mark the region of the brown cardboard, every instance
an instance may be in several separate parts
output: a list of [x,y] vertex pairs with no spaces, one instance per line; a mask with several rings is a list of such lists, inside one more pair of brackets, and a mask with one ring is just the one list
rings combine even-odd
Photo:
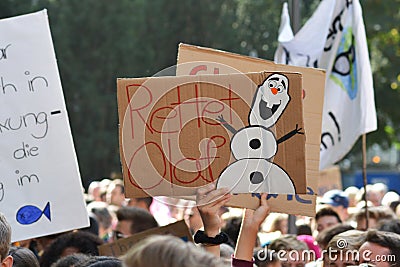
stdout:
[[[315,214],[315,209],[316,199],[315,195],[311,194],[313,192],[309,191],[305,194],[287,195],[281,194],[268,194],[267,201],[271,211],[273,212],[277,212],[296,215],[300,215],[313,217]],[[260,206],[259,194],[240,194],[233,196],[231,201],[227,204],[232,207],[243,208],[243,207],[255,210]]]
[[[307,204],[297,201],[287,202],[278,199],[282,196],[269,202],[273,211],[295,214],[302,214],[312,216],[315,214],[315,204],[319,173],[319,158],[323,100],[325,84],[325,74],[324,70],[276,64],[270,61],[240,55],[218,50],[184,44],[180,44],[178,54],[177,75],[183,75],[235,73],[267,70],[270,71],[293,71],[302,73],[303,77],[303,87],[304,91],[303,102],[304,123],[306,135],[306,167],[307,185],[308,193],[314,195],[311,199],[312,202]],[[308,199],[310,197],[305,195],[297,197],[304,199]],[[245,203],[253,202],[249,199]],[[271,204],[277,201],[277,205]],[[243,198],[242,200],[237,203],[243,202]]]
[[109,256],[118,257],[124,255],[133,245],[149,236],[154,235],[172,235],[180,238],[188,242],[193,242],[192,236],[184,220],[183,220],[161,227],[150,229],[131,236],[126,238],[118,239],[112,243],[104,244],[98,247],[100,256]]
[[[126,194],[127,197],[156,196],[194,196],[198,187],[217,180],[220,174],[228,165],[238,160],[232,156],[230,144],[233,135],[217,120],[218,115],[223,115],[227,122],[236,129],[241,129],[249,125],[249,115],[254,96],[260,84],[269,77],[277,74],[270,72],[259,73],[171,77],[161,77],[126,79],[118,79],[118,106],[120,126],[120,147]],[[297,193],[303,194],[307,192],[305,170],[305,134],[296,134],[287,140],[279,144],[276,155],[270,161],[284,170],[293,181]],[[302,76],[298,73],[280,72],[289,79],[289,103],[275,125],[267,130],[273,132],[277,140],[297,127],[304,131],[302,112]]]
[[325,169],[320,172],[320,177],[318,181],[318,190],[317,192],[319,196],[321,196],[328,191],[335,189],[341,190],[343,189],[342,184],[341,178],[341,174],[339,166],[332,166],[332,167]]

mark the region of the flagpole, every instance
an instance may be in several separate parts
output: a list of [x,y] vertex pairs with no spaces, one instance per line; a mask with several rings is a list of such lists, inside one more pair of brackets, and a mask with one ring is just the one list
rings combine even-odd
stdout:
[[293,32],[296,33],[300,30],[301,24],[301,18],[300,5],[300,1],[298,0],[293,0],[289,3],[291,3],[290,7],[290,11],[292,26]]
[[[301,26],[300,24],[301,18],[300,19],[301,14],[300,9],[300,0],[291,0],[289,5],[290,9],[290,19],[292,23],[293,34],[294,33],[295,34],[299,31]],[[294,215],[289,214],[288,219],[288,233],[291,234],[297,234],[296,220],[296,216]]]
[[364,194],[363,199],[365,202],[365,209],[366,229],[368,229],[369,225],[369,216],[368,212],[367,195],[367,175],[366,171],[367,167],[367,158],[366,153],[367,155],[366,148],[366,134],[363,134],[362,137],[362,162],[363,160],[362,166],[363,184],[364,190]]

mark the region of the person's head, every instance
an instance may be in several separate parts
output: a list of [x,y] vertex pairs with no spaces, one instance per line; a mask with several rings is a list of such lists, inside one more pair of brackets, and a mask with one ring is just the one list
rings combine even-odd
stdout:
[[[385,194],[387,193],[388,189],[387,185],[386,185],[382,183],[376,183],[372,185],[371,190],[367,190],[367,200],[368,200],[372,202],[374,206],[380,206],[381,204],[381,202]],[[370,196],[370,193],[373,193],[373,196]]]
[[373,230],[367,232],[365,241],[360,248],[360,263],[373,263],[377,267],[387,267],[392,266],[396,267],[400,266],[400,235],[393,233],[386,232]]
[[100,181],[100,201],[107,202],[107,192],[108,188],[112,182],[113,181],[107,178],[105,178]]
[[319,245],[322,249],[325,249],[333,237],[341,233],[345,232],[349,230],[355,230],[353,229],[355,228],[350,225],[348,225],[340,223],[341,224],[337,224],[325,229],[318,234],[316,240]]
[[72,267],[122,267],[123,265],[121,260],[117,258],[110,256],[90,256],[86,261],[80,262],[77,264]]
[[150,266],[165,267],[173,267],[177,266],[184,267],[201,267],[205,266],[212,267],[217,267],[224,266],[221,261],[213,255],[198,248],[189,242],[185,242],[177,237],[171,236],[163,236],[153,235],[139,242],[132,247],[123,258],[124,263],[126,267],[146,267]]
[[55,233],[57,234],[53,234],[45,236],[38,237],[32,240],[37,243],[37,250],[39,254],[42,254],[50,245],[56,238],[64,234],[65,233]]
[[151,197],[144,197],[142,198],[131,198],[129,199],[127,204],[128,206],[132,206],[145,209],[145,210],[150,211],[150,207],[153,201],[153,198]]
[[116,214],[118,221],[114,233],[114,240],[119,238],[131,236],[132,235],[152,228],[159,227],[157,222],[151,213],[143,209],[135,207],[122,207],[117,210]]
[[[369,207],[368,210],[368,229],[375,229],[378,227],[378,223],[382,220],[387,219],[395,219],[395,215],[390,208],[382,206],[378,206],[380,207]],[[355,219],[357,223],[357,229],[360,230],[367,230],[366,221],[366,211],[363,207],[360,211],[355,214]]]
[[282,262],[282,266],[287,267],[295,267],[300,265],[304,266],[308,259],[304,257],[300,257],[302,256],[304,251],[308,250],[307,244],[302,241],[298,240],[295,235],[284,235],[272,241],[268,248],[268,249],[276,251],[280,257],[284,259]]
[[232,255],[234,254],[234,248],[231,246],[227,244],[224,243],[220,245],[220,259],[225,263],[230,263],[232,259]]
[[296,235],[312,235],[312,231],[311,227],[307,224],[302,224],[297,226],[296,227]]
[[50,267],[52,263],[56,262],[58,259],[74,253],[81,253],[89,255],[99,255],[98,246],[103,244],[104,242],[97,236],[88,232],[82,231],[74,231],[76,232],[71,232],[61,235],[50,244],[50,245],[44,252],[40,259],[40,267]]
[[101,201],[101,196],[100,198],[101,193],[101,189],[100,182],[98,181],[93,181],[89,184],[88,191],[88,196],[90,201]]
[[99,236],[102,237],[106,235],[109,231],[111,229],[112,221],[113,219],[111,214],[107,207],[107,204],[103,202],[95,201],[87,205],[87,208],[88,212],[94,214],[97,220],[99,228]]
[[125,204],[125,192],[123,183],[121,180],[117,179],[118,180],[113,180],[107,189],[106,199],[108,204],[113,205],[120,207],[124,206]]
[[90,256],[85,254],[79,253],[75,253],[61,258],[51,265],[51,267],[75,267],[79,266],[79,264],[87,261],[90,257]]
[[270,230],[270,232],[280,231],[282,235],[284,235],[288,233],[288,216],[284,214],[278,214],[272,222]]
[[12,257],[8,255],[10,247],[11,241],[11,227],[5,217],[1,212],[0,215],[0,262],[2,267],[11,267],[13,263],[13,259]]
[[364,200],[366,197],[366,200],[372,204],[372,206],[380,206],[383,197],[387,192],[387,186],[382,183],[379,183],[375,184],[368,184],[366,187],[366,195],[364,188],[361,188],[357,196],[358,201]]
[[36,256],[30,249],[22,247],[11,247],[9,251],[9,255],[13,258],[13,267],[39,267],[39,263],[37,258]]
[[329,191],[324,194],[320,202],[320,204],[324,204],[332,208],[339,216],[342,221],[343,221],[347,220],[348,216],[349,199],[346,193],[340,190],[335,189]]
[[400,219],[384,219],[386,220],[381,220],[378,225],[378,227],[377,229],[381,231],[390,232],[398,234],[400,234]]
[[255,261],[255,265],[258,267],[281,267],[282,265],[276,253],[263,249],[259,248],[254,250],[253,257]]
[[357,203],[356,197],[359,191],[359,189],[358,188],[354,186],[350,186],[344,190],[344,193],[348,196],[349,202],[349,207],[355,207]]
[[342,222],[339,216],[332,208],[326,207],[321,209],[316,213],[315,219],[316,225],[316,229],[319,233],[325,229],[337,224],[342,223]]
[[310,260],[314,261],[315,260],[321,257],[321,249],[318,245],[316,241],[312,235],[298,235],[297,238],[300,241],[304,242],[307,246],[309,251],[313,251],[312,256],[311,254]]
[[350,230],[334,236],[328,244],[325,253],[323,253],[323,257],[324,267],[328,266],[343,267],[341,266],[357,265],[359,258],[357,252],[361,245],[365,240],[366,232],[355,230]]

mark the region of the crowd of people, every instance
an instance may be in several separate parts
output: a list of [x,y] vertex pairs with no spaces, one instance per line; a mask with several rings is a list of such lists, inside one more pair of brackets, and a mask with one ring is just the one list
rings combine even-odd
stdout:
[[[228,188],[216,189],[214,184],[199,188],[195,201],[163,197],[126,198],[122,179],[104,179],[100,181],[93,181],[85,194],[90,222],[90,227],[11,243],[11,228],[4,216],[0,214],[0,258],[1,266],[32,267],[79,267],[110,266],[141,267],[158,266],[162,267],[183,266],[206,267],[233,266],[239,267],[316,266],[400,266],[400,197],[396,192],[388,191],[384,184],[367,185],[366,191],[351,186],[345,190],[330,190],[317,200],[317,211],[315,217],[296,216],[295,225],[289,226],[287,214],[270,213],[266,194],[261,195],[260,205],[256,210],[231,208],[224,205],[232,198]],[[120,257],[100,256],[98,246],[137,234],[146,230],[169,224],[184,219],[193,236],[195,244],[170,235],[152,235],[134,244],[125,255]]]

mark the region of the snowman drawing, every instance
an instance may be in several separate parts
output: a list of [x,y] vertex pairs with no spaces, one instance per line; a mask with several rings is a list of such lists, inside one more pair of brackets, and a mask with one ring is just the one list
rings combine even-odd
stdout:
[[293,181],[285,171],[271,160],[276,155],[278,144],[290,138],[296,134],[304,134],[298,126],[292,131],[277,140],[269,128],[273,127],[281,116],[290,101],[290,97],[288,93],[289,87],[289,81],[287,77],[281,74],[275,73],[266,78],[262,84],[258,86],[254,96],[249,116],[249,126],[242,128],[237,131],[225,121],[221,114],[217,119],[223,126],[234,134],[230,145],[232,154],[236,160],[225,168],[221,173],[218,179],[217,188],[226,187],[230,188],[232,193],[257,193],[292,194],[296,193],[295,187]]

